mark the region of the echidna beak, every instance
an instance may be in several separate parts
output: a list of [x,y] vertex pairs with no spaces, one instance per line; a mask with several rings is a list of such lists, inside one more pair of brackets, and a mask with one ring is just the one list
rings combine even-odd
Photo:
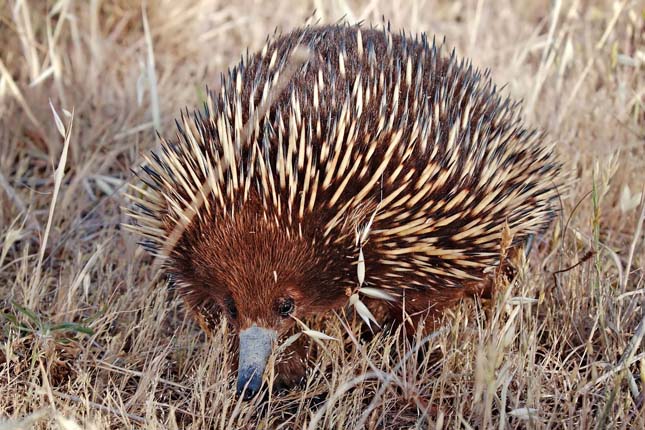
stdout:
[[239,360],[237,386],[237,395],[243,395],[244,400],[248,400],[254,397],[260,389],[262,384],[262,377],[275,340],[277,338],[277,334],[275,330],[259,327],[254,325],[239,333]]

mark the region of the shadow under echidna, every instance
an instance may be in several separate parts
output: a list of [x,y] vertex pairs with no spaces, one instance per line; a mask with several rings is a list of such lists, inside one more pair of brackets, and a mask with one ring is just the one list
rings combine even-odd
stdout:
[[[542,134],[521,124],[518,104],[499,95],[487,72],[478,71],[468,62],[446,54],[423,34],[412,38],[389,31],[337,25],[304,28],[270,39],[259,53],[246,57],[223,76],[219,90],[209,92],[204,110],[181,118],[177,138],[162,141],[161,150],[146,158],[141,179],[144,185],[131,187],[131,228],[143,237],[142,246],[161,259],[188,306],[206,330],[219,315],[224,315],[239,335],[238,391],[249,398],[259,391],[267,361],[276,342],[294,326],[294,321],[343,307],[357,286],[357,257],[362,250],[366,285],[379,289],[395,299],[381,305],[389,319],[400,321],[403,308],[414,323],[436,316],[466,296],[490,294],[490,273],[499,265],[502,231],[511,230],[510,251],[518,251],[529,236],[542,233],[554,216],[560,165]],[[278,372],[292,380],[306,371],[297,353],[278,365]]]

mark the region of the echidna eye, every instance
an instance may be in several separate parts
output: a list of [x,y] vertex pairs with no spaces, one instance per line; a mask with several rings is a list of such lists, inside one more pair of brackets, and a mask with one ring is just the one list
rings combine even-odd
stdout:
[[286,317],[290,315],[294,310],[295,309],[295,305],[293,299],[289,297],[290,298],[286,298],[279,302],[278,307],[278,312],[281,316]]
[[237,309],[234,300],[231,296],[227,296],[224,301],[227,310],[229,315],[232,319],[236,319],[237,317]]

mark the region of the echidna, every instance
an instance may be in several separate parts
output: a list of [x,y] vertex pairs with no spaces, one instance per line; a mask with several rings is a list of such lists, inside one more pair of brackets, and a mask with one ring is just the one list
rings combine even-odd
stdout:
[[543,232],[554,215],[560,166],[543,134],[522,125],[518,104],[500,96],[488,73],[477,70],[468,62],[442,53],[440,47],[423,34],[413,38],[389,31],[345,25],[307,27],[269,39],[260,52],[245,57],[222,78],[219,90],[209,93],[203,111],[182,115],[175,140],[162,140],[161,150],[148,158],[141,176],[145,186],[132,189],[134,229],[144,237],[144,248],[165,258],[165,267],[187,304],[205,326],[222,312],[239,334],[238,390],[250,397],[258,391],[273,342],[293,326],[295,320],[341,307],[348,302],[347,290],[357,287],[357,257],[361,248],[365,263],[365,283],[383,290],[396,299],[390,306],[397,315],[403,306],[409,315],[434,315],[465,296],[482,293],[488,288],[487,273],[499,264],[500,240],[505,225],[512,233],[511,249],[519,249],[529,236]]

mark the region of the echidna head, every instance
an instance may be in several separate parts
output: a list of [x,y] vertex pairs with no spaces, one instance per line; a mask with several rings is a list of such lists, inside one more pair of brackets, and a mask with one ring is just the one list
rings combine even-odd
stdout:
[[247,202],[237,213],[223,217],[215,222],[194,221],[185,231],[172,255],[168,265],[187,303],[206,321],[211,320],[219,313],[224,314],[239,334],[238,393],[244,391],[246,397],[253,396],[260,388],[264,370],[274,342],[293,327],[295,318],[302,319],[313,313],[320,313],[343,304],[348,299],[338,281],[338,260],[312,246],[311,237],[299,226],[288,226],[278,219],[265,216],[262,210]]

